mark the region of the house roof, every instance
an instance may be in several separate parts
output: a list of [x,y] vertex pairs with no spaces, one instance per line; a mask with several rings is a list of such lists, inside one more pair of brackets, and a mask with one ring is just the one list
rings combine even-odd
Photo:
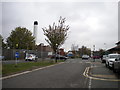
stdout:
[[116,45],[120,44],[120,42],[119,40],[116,44],[118,44]]
[[117,47],[114,47],[108,50],[109,51],[119,51],[120,50],[120,46],[115,46]]

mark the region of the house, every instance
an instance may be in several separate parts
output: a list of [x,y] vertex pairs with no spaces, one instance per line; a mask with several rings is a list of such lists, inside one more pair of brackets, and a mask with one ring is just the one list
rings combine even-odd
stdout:
[[110,54],[111,53],[119,53],[120,55],[120,41],[115,44],[118,45],[108,50]]
[[60,48],[58,53],[61,55],[65,56],[65,53],[63,48]]
[[43,45],[45,44],[41,43],[37,46],[37,50],[39,51],[46,52],[53,52],[52,48],[48,45]]

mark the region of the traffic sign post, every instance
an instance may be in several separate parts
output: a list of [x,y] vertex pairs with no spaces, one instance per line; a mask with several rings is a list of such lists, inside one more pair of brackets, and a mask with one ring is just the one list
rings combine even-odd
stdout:
[[17,61],[19,57],[19,52],[16,52],[15,55],[16,59],[16,63],[15,63],[17,67]]

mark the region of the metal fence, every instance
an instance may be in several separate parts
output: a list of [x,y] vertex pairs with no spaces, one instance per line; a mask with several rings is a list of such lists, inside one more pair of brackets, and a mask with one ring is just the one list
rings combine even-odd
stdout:
[[7,60],[15,60],[15,53],[18,52],[19,54],[19,59],[25,59],[26,53],[30,54],[34,54],[39,58],[47,58],[48,56],[48,52],[44,52],[33,50],[29,50],[19,49],[21,50],[17,49],[3,49],[2,52],[2,56],[4,56],[4,59]]

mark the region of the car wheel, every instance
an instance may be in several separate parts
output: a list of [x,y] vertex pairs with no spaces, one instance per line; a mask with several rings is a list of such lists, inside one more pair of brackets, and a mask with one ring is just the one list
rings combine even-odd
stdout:
[[113,72],[116,73],[117,73],[117,71],[114,67],[113,69]]
[[117,71],[114,67],[114,63],[113,65],[113,72],[116,73]]
[[111,67],[109,65],[109,61],[108,63],[108,68],[111,69]]
[[114,69],[114,63],[111,68]]
[[105,66],[108,67],[108,66],[105,62]]
[[108,67],[111,71],[113,69],[109,64],[108,62]]
[[103,59],[102,62],[103,64]]
[[113,72],[116,73],[118,71],[115,69],[113,69]]

